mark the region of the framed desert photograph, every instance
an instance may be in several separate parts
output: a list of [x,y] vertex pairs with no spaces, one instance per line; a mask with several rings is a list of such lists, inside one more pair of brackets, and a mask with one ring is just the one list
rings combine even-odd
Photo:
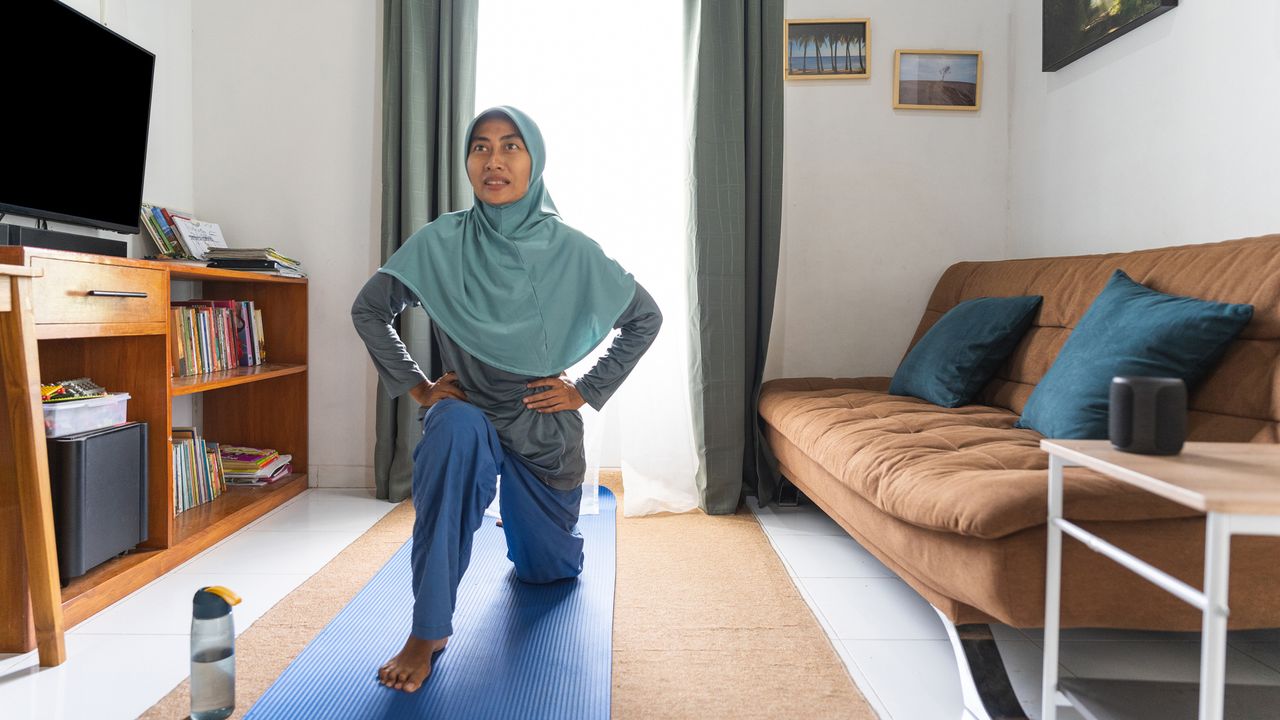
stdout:
[[1179,0],[1043,0],[1043,42],[1042,71],[1055,71],[1177,6]]
[[785,42],[787,51],[784,73],[784,79],[856,79],[869,77],[869,60],[870,52],[869,19],[865,18],[847,19],[816,19],[788,20],[784,22]]
[[980,107],[982,79],[982,53],[977,51],[919,50],[896,50],[894,64],[894,107],[904,109],[923,109],[977,111]]

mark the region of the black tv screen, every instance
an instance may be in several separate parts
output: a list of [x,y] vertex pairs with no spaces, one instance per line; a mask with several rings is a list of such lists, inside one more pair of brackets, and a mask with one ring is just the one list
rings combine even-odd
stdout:
[[0,39],[0,81],[5,101],[0,113],[0,212],[60,221],[130,233],[137,233],[145,166],[155,55],[57,0],[7,0],[0,4],[0,25],[5,31]]

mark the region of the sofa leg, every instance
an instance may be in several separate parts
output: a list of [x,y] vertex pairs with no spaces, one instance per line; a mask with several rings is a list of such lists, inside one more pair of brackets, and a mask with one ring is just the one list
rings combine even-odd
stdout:
[[786,507],[794,507],[799,505],[802,494],[798,487],[784,477],[779,480],[777,492],[778,496],[777,501],[779,506]]
[[1023,711],[1014,691],[989,626],[985,624],[966,624],[955,626],[942,612],[938,611],[949,636],[956,657],[964,703],[967,711],[980,720],[1026,720],[1027,716]]

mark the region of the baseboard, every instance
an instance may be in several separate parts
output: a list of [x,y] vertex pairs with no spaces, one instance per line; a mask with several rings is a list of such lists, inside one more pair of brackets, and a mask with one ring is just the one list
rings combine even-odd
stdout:
[[311,487],[322,488],[371,488],[375,486],[372,466],[330,465],[313,465],[308,468],[313,478]]
[[[310,487],[321,488],[374,488],[376,484],[372,466],[332,465],[312,465],[308,466],[311,477]],[[619,473],[621,468],[600,467],[601,472]]]

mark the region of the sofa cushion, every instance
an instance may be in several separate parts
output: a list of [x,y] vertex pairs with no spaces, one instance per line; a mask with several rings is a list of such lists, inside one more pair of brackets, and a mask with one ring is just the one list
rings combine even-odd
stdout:
[[1041,382],[1031,394],[1016,427],[1034,429],[1047,437],[1070,439],[1105,439],[1108,434],[1109,387],[1113,377],[1126,375],[1181,378],[1190,387],[1215,365],[1229,344],[1249,322],[1254,311],[1251,305],[1213,302],[1157,292],[1132,281],[1122,270],[1116,270],[1079,322]]
[[[977,405],[946,409],[911,397],[888,395],[888,378],[827,379],[799,378],[769,381],[761,390],[760,413],[765,421],[854,492],[885,513],[918,526],[982,538],[998,538],[1046,522],[1047,455],[1037,446],[1042,436],[1032,430],[1013,428],[1017,416],[1006,409]],[[1135,520],[1199,516],[1195,511],[1081,468],[1070,468],[1064,496],[1066,515],[1081,521]]]
[[947,312],[914,346],[900,364],[890,384],[890,394],[913,396],[944,407],[956,407],[970,403],[1015,348],[1025,333],[1042,298],[1038,296],[984,297],[964,301]]
[[1189,395],[1188,440],[1280,443],[1280,234],[1265,237],[1101,255],[958,263],[947,269],[934,288],[912,342],[917,341],[950,308],[967,299],[985,296],[1042,295],[1043,303],[1023,341],[978,398],[980,402],[1021,413],[1032,391],[1049,369],[1070,333],[1117,267],[1136,281],[1159,292],[1231,303],[1248,303],[1254,307],[1253,319],[1229,347],[1221,360]]

